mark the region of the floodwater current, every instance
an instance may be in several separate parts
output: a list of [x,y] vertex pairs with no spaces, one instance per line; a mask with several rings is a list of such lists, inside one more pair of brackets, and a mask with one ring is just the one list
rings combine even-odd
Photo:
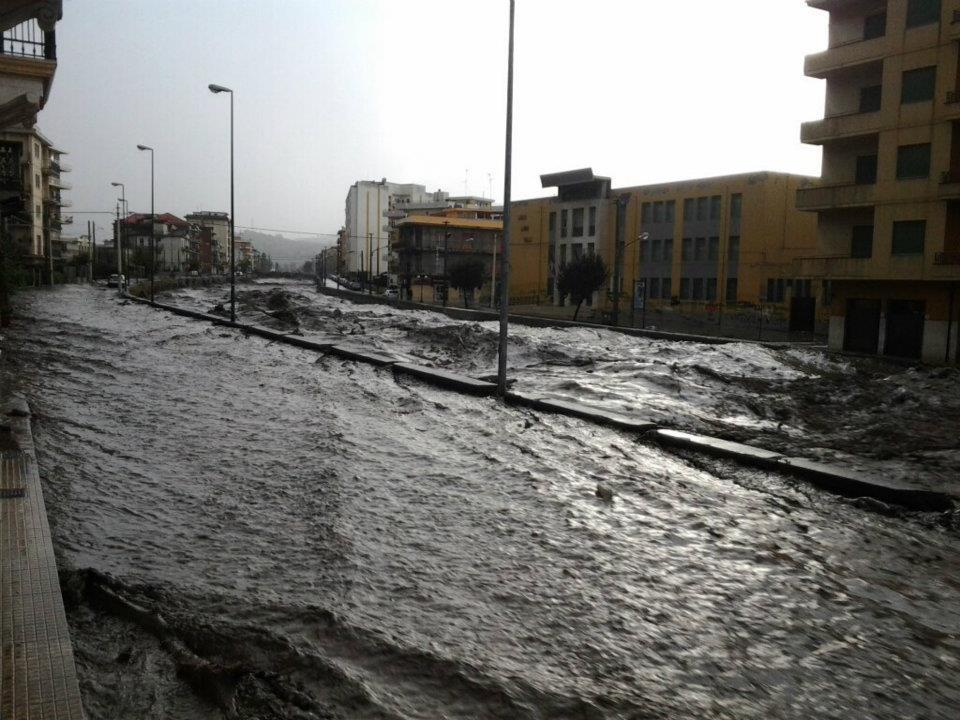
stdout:
[[[16,320],[0,344],[4,387],[24,393],[34,410],[38,454],[86,709],[90,718],[853,718],[954,718],[960,701],[960,535],[955,515],[894,512],[829,495],[791,478],[655,448],[629,434],[435,389],[379,369],[267,341],[122,301],[103,288],[73,286],[17,295]],[[715,347],[629,338],[602,331],[518,329],[514,357],[518,388],[579,395],[676,420],[689,408],[692,427],[737,428],[812,451],[831,447],[798,407],[790,405],[788,382],[822,381],[856,395],[864,370],[818,359],[814,351],[769,351],[749,345]],[[242,317],[297,324],[305,334],[324,334],[482,374],[492,367],[487,326],[318,297],[304,285],[275,290],[241,285]],[[907,457],[890,460],[899,475],[922,460],[925,483],[944,484],[956,462],[956,435],[935,428],[953,410],[947,399],[931,405],[922,389],[957,377],[887,369],[911,395],[898,403],[926,432]],[[221,289],[176,293],[171,300],[209,308],[224,297]],[[883,457],[851,430],[843,451],[883,462]],[[264,315],[281,295],[302,308],[292,314]],[[757,382],[778,383],[775,403],[758,390]],[[596,497],[598,482],[615,491],[612,502]],[[838,426],[856,419],[834,414]],[[769,417],[774,404],[788,415]]]

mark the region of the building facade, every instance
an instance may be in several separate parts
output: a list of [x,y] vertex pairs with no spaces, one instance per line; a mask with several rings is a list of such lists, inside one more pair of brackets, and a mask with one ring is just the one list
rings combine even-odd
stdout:
[[38,112],[46,105],[57,66],[56,55],[55,26],[62,16],[62,0],[19,0],[14,2],[4,2],[0,8],[0,122],[0,128],[19,127],[31,127],[35,124]]
[[204,236],[208,237],[209,249],[204,253],[209,255],[210,273],[215,274],[221,274],[229,272],[230,256],[230,218],[228,213],[215,211],[199,211],[184,216],[187,222],[209,230]]
[[[619,280],[619,317],[634,316],[639,308],[696,316],[735,316],[739,311],[755,315],[758,307],[798,329],[814,331],[825,288],[796,273],[796,259],[813,253],[816,245],[816,220],[794,209],[793,202],[797,190],[810,184],[812,178],[765,172],[614,189],[609,179],[585,169],[540,176],[544,187],[557,187],[557,196],[516,202],[511,207],[511,303],[564,305],[556,282],[560,268],[582,255],[600,254],[611,274],[606,287],[588,303],[607,320],[613,309],[614,283]],[[825,325],[826,315],[821,309],[819,316]]]
[[810,7],[829,12],[829,49],[806,57],[805,75],[827,81],[824,119],[803,123],[801,140],[823,148],[823,176],[819,186],[798,191],[797,206],[818,218],[818,249],[816,256],[800,263],[801,272],[828,282],[832,290],[829,342],[832,349],[951,363],[957,362],[960,301],[960,4],[954,0],[873,0],[858,2],[807,0]]
[[73,221],[64,214],[63,208],[71,204],[62,194],[71,187],[62,177],[71,169],[61,160],[64,154],[36,129],[12,129],[0,130],[0,199],[17,263],[28,276],[23,280],[37,284],[48,281],[54,271],[54,247],[59,241],[63,226]]
[[424,185],[391,183],[384,178],[380,181],[358,181],[350,187],[346,200],[346,217],[341,240],[341,263],[344,271],[351,274],[362,273],[377,276],[388,271],[390,246],[391,221],[403,217],[409,212],[434,207],[444,207],[449,194],[442,191],[428,192]]

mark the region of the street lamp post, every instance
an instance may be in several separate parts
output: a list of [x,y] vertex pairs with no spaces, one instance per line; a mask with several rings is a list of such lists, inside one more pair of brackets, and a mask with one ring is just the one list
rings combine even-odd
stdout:
[[[638,263],[641,248],[638,248],[637,254],[634,256],[635,260],[633,269],[634,295],[631,312],[631,326],[635,325],[635,313],[637,301],[636,289],[637,287]],[[642,312],[641,319],[641,327],[645,327],[646,303],[648,287],[646,278],[642,282],[641,308]],[[636,239],[629,244],[646,241],[651,235],[647,232],[641,232]]]
[[515,0],[510,0],[509,14],[508,65],[505,144],[504,202],[502,242],[500,259],[501,263],[501,302],[499,322],[498,367],[497,394],[502,401],[505,397],[506,390],[509,290],[509,251],[511,186],[512,178],[512,149],[514,30]]
[[155,238],[155,197],[154,148],[147,146],[138,144],[137,149],[143,151],[149,151],[151,160],[151,211],[150,215],[151,231],[151,247],[150,270],[150,302],[154,303],[154,268],[156,251]]
[[230,94],[230,218],[229,222],[230,242],[230,271],[231,281],[230,302],[231,322],[236,322],[235,293],[235,252],[234,219],[235,214],[234,203],[234,94],[232,89],[216,84],[209,84],[208,89],[215,94],[226,92]]
[[[118,220],[115,234],[117,258],[117,271],[118,275],[122,276],[122,261],[121,263],[122,254],[121,223],[118,212]],[[121,203],[125,210],[126,205],[125,194],[125,187],[124,183],[116,182],[111,182],[112,186],[121,188]],[[118,282],[118,292],[123,293],[123,282]]]

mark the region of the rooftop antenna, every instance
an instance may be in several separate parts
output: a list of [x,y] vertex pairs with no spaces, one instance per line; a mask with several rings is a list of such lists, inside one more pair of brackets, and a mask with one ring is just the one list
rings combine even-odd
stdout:
[[489,197],[490,200],[493,201],[492,186],[492,173],[487,172],[487,176],[488,174]]

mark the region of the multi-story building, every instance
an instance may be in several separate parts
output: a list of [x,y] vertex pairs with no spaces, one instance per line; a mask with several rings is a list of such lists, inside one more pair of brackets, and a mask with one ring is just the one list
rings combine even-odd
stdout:
[[183,273],[200,268],[200,246],[201,242],[200,227],[169,213],[158,213],[153,223],[149,214],[134,213],[124,218],[122,234],[126,262],[124,266],[144,277],[150,272],[150,247],[155,247],[156,259],[153,269],[155,273]]
[[371,274],[377,276],[387,271],[389,260],[389,243],[392,219],[402,218],[415,208],[421,210],[434,205],[444,207],[449,194],[442,191],[428,192],[424,185],[391,183],[384,178],[380,181],[358,181],[350,187],[346,200],[346,217],[341,255],[341,262],[346,272],[353,274],[359,272]]
[[46,103],[57,65],[56,58],[55,25],[62,17],[62,0],[19,0],[14,2],[4,2],[0,8],[0,128],[34,126],[38,113]]
[[823,147],[823,182],[797,193],[797,206],[819,218],[817,256],[799,263],[798,271],[829,282],[832,293],[829,344],[834,349],[945,362],[957,362],[960,306],[960,49],[960,2],[956,0],[807,0],[810,7],[829,12],[829,49],[806,57],[805,75],[827,81],[824,119],[805,123],[801,130],[802,141]]
[[753,314],[759,305],[789,328],[814,331],[818,296],[822,298],[823,288],[793,271],[796,258],[813,253],[816,242],[816,223],[812,217],[793,208],[796,191],[812,182],[810,177],[764,172],[615,189],[607,177],[596,176],[589,168],[541,176],[542,185],[559,189],[555,197],[515,202],[511,208],[511,302],[563,304],[556,282],[560,267],[583,255],[600,254],[610,272],[608,287],[595,295],[590,304],[603,313],[611,312],[615,278],[620,282],[619,310],[621,323],[632,309],[645,307],[690,316],[733,317],[744,309]]
[[70,204],[61,194],[71,186],[61,176],[71,169],[62,162],[62,152],[37,130],[33,129],[0,129],[0,202],[11,236],[19,265],[34,284],[49,280],[54,269],[52,248],[59,240],[62,226],[73,221],[62,214],[62,208]]
[[210,273],[221,274],[229,271],[230,255],[230,218],[228,213],[215,211],[199,211],[184,216],[187,222],[209,229],[210,255]]

